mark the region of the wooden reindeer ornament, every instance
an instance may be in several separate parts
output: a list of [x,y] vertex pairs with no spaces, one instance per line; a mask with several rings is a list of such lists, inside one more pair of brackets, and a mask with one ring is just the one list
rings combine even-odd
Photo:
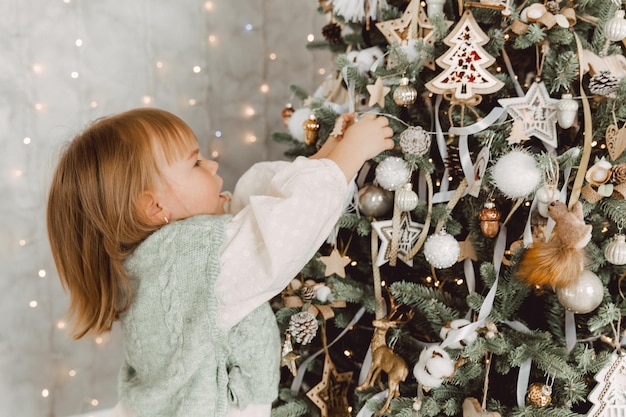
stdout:
[[383,318],[373,320],[374,332],[371,343],[372,362],[369,370],[364,382],[356,388],[359,391],[367,389],[377,383],[381,390],[383,389],[381,378],[381,371],[387,374],[388,395],[385,403],[378,413],[384,414],[389,408],[390,403],[393,398],[400,397],[399,387],[401,382],[404,382],[409,373],[408,364],[388,346],[386,340],[386,334],[388,329],[397,327],[402,324],[410,320],[413,316],[413,312],[403,313],[398,313],[400,305],[395,303],[394,299],[390,295],[391,307],[389,313]]

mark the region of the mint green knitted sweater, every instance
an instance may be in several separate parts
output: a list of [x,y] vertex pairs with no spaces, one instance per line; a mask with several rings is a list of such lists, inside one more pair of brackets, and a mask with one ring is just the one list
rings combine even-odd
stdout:
[[214,288],[220,269],[219,255],[224,243],[224,227],[231,217],[227,216],[198,216],[168,224],[148,237],[125,262],[125,267],[133,283],[135,297],[131,307],[121,318],[125,349],[125,360],[119,375],[120,400],[138,417],[221,417],[226,414],[229,402],[242,409],[249,404],[269,404],[276,398],[278,391],[280,360],[280,339],[274,315],[268,303],[260,306],[225,334],[216,324],[218,303]]

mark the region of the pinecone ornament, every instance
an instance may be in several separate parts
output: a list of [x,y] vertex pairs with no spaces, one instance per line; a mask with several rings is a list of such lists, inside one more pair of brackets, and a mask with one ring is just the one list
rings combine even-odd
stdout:
[[314,300],[316,296],[316,291],[315,287],[309,285],[305,285],[305,286],[301,288],[300,293],[301,297],[304,302],[310,302]]
[[330,43],[336,45],[341,44],[342,40],[342,36],[341,35],[342,29],[340,25],[333,22],[326,25],[322,28],[322,34],[325,39]]
[[621,163],[617,165],[616,165],[611,168],[611,173],[610,182],[614,184],[621,184],[625,182],[626,182],[626,163]]
[[548,1],[545,5],[547,12],[554,14],[558,14],[560,10],[560,7],[558,2],[556,1]]
[[602,96],[609,97],[614,96],[619,84],[619,80],[609,71],[601,71],[590,78],[589,83],[589,88],[591,93]]
[[289,324],[289,331],[295,342],[305,345],[310,343],[317,333],[318,328],[318,324],[317,320],[313,314],[307,311],[297,313],[291,316]]

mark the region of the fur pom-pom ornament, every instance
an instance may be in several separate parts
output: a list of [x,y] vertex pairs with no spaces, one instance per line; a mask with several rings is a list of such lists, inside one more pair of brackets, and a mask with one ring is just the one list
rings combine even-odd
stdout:
[[[440,336],[444,341],[448,339],[456,339],[459,334],[464,331],[463,328],[472,323],[466,319],[457,319],[445,324],[440,331]],[[461,349],[469,345],[475,341],[478,335],[477,331],[475,330],[469,332],[460,339],[447,345],[449,348],[456,349]]]
[[521,149],[515,149],[498,159],[491,171],[494,183],[499,190],[508,198],[513,199],[523,198],[535,191],[542,179],[542,173],[537,164],[533,156],[526,151]]
[[305,107],[296,110],[292,112],[287,122],[287,127],[290,134],[294,139],[305,144],[306,140],[306,133],[303,125],[309,118],[313,114],[311,109]]
[[390,191],[395,191],[399,189],[408,182],[411,172],[403,158],[391,156],[380,162],[375,171],[376,179],[377,183],[383,188]]
[[427,261],[434,267],[440,269],[448,268],[457,263],[460,253],[460,246],[456,239],[444,230],[441,231],[433,235],[429,236],[424,245],[424,255]]
[[540,241],[534,242],[532,247],[526,249],[519,263],[518,268],[515,273],[516,277],[527,284],[537,286],[549,286],[556,289],[570,285],[582,272],[586,264],[586,257],[584,248],[591,239],[592,226],[584,223],[582,204],[578,201],[570,212],[564,202],[556,201],[548,205],[548,214],[556,223],[548,242]]
[[427,390],[439,387],[446,379],[451,378],[455,370],[455,363],[444,349],[439,346],[432,346],[422,351],[416,364],[413,369],[413,373],[417,381]]

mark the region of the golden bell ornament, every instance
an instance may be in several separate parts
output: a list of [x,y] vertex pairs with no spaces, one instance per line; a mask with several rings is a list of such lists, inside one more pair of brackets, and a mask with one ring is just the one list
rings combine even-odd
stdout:
[[399,86],[395,90],[393,94],[393,98],[395,103],[399,105],[404,107],[408,106],[412,104],[416,101],[417,96],[417,92],[415,88],[409,85],[409,79],[406,77],[402,77]]
[[493,238],[497,236],[499,232],[499,221],[501,217],[501,214],[495,206],[494,202],[485,202],[483,209],[481,209],[478,215],[480,222],[481,231],[484,236],[488,238]]
[[620,233],[615,235],[612,242],[607,245],[604,252],[606,260],[610,263],[614,265],[626,265],[626,236]]
[[289,123],[289,120],[295,111],[291,103],[287,103],[283,109],[282,110],[281,114],[283,122],[284,127],[287,128]]
[[312,145],[316,141],[320,125],[315,115],[313,113],[303,124],[303,128],[305,132],[305,143],[308,145]]

